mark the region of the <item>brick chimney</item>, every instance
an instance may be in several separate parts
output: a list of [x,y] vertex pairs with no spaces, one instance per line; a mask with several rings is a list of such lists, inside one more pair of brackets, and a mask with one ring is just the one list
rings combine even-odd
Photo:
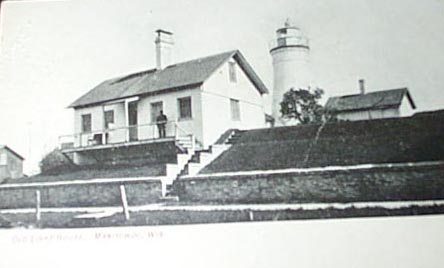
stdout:
[[173,50],[174,42],[172,37],[173,33],[160,29],[159,29],[155,31],[156,33],[155,43],[156,51],[156,57],[157,69],[162,69],[172,64],[173,62]]
[[359,86],[360,94],[363,94],[361,95],[365,94],[365,80],[363,79],[359,79]]

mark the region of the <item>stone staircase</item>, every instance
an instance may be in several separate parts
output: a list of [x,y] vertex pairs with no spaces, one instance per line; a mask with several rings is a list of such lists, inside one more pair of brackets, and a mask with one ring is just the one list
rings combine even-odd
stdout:
[[226,150],[232,145],[229,144],[215,144],[211,146],[210,145],[209,149],[196,151],[178,175],[178,177],[189,175],[195,175],[202,169]]
[[233,130],[233,131],[230,136],[229,136],[225,142],[225,144],[230,144],[230,145],[238,142],[242,136],[242,134],[246,131],[244,130]]
[[219,139],[215,144],[211,145],[208,149],[204,150],[196,150],[194,154],[178,175],[178,178],[187,175],[191,176],[195,175],[212,161],[215,159],[235,143],[241,138],[243,131],[235,129],[230,129],[225,133],[221,135],[222,139]]
[[186,136],[182,136],[176,137],[177,157],[177,163],[166,163],[166,176],[162,180],[162,194],[165,198],[169,188],[182,170],[192,157],[195,153],[195,143],[193,134]]
[[219,139],[216,143],[212,145],[207,149],[195,149],[195,144],[188,139],[177,139],[177,144],[184,149],[184,153],[178,153],[178,164],[167,164],[167,172],[168,182],[166,183],[164,195],[165,199],[176,198],[170,194],[171,187],[174,180],[184,176],[191,176],[195,175],[212,161],[215,159],[240,139],[243,131],[232,129],[220,136],[224,139]]
[[196,146],[194,136],[192,135],[189,135],[185,136],[180,136],[176,137],[176,146],[180,148],[180,149],[184,151],[189,150],[194,150]]

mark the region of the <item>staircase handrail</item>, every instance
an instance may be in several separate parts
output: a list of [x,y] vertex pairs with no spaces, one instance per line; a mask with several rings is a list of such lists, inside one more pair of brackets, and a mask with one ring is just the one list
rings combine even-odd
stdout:
[[176,138],[179,137],[179,132],[180,132],[185,135],[182,136],[188,136],[189,134],[189,133],[180,127],[177,121],[174,121],[175,127],[175,131],[176,129],[175,134]]

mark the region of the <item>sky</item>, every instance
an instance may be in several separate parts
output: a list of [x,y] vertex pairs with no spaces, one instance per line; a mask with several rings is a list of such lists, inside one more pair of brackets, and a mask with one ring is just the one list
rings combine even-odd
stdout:
[[440,52],[444,45],[444,1],[434,0],[254,0],[237,1],[233,0],[186,0],[174,1],[126,0],[50,1],[39,0],[35,1],[4,1],[1,6],[0,73],[0,144],[6,144],[25,157],[25,172],[31,174],[38,171],[38,163],[42,156],[57,146],[57,136],[73,133],[73,112],[66,108],[73,101],[106,79],[155,67],[154,31],[159,28],[174,32],[175,43],[174,52],[176,62],[192,59],[238,48],[268,87],[272,89],[272,67],[268,44],[274,38],[275,32],[289,18],[303,31],[310,41],[310,54],[313,73],[317,85],[325,90],[324,102],[329,96],[358,93],[358,79],[365,78],[368,91],[408,87],[420,111],[444,109],[444,69],[441,65],[444,61],[444,53]]

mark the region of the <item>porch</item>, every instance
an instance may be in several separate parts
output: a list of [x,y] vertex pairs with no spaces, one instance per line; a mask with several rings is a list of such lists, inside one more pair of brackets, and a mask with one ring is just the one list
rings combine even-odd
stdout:
[[113,148],[124,146],[126,147],[131,146],[163,142],[174,141],[185,149],[195,149],[196,145],[194,135],[186,132],[178,126],[177,122],[173,121],[168,121],[165,126],[165,136],[160,136],[157,124],[150,124],[132,125],[124,127],[112,128],[95,131],[85,132],[59,136],[59,149],[64,153],[68,153]]

